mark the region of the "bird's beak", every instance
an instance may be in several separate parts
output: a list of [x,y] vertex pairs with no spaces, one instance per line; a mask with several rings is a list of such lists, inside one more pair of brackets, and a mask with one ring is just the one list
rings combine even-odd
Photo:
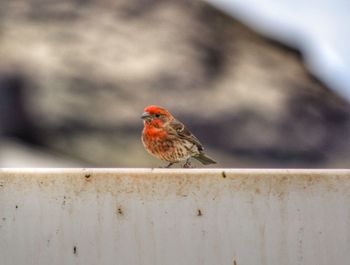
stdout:
[[151,117],[150,113],[146,112],[145,112],[141,115],[141,119],[146,120],[150,118]]

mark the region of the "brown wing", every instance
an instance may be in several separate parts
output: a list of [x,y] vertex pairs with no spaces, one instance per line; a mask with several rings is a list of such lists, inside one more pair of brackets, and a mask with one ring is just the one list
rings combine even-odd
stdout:
[[185,139],[197,146],[198,150],[199,151],[203,151],[203,148],[201,144],[197,138],[184,126],[184,124],[174,119],[170,124],[170,126],[175,132],[177,136],[183,139]]

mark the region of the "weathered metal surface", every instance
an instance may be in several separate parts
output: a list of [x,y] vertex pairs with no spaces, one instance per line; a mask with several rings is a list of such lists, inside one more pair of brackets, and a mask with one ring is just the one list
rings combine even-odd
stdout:
[[229,265],[289,265],[303,264],[327,265],[348,264],[350,259],[350,170],[218,170],[197,169],[191,170],[140,169],[90,170],[79,169],[71,170],[9,170],[0,170],[0,265],[68,265],[72,264],[91,265]]

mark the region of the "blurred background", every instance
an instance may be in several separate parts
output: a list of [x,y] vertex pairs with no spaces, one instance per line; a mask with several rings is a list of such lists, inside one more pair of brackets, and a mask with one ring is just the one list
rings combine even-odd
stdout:
[[1,0],[0,8],[0,167],[140,167],[159,166],[163,164],[147,154],[140,141],[142,126],[140,116],[145,106],[155,104],[167,108],[197,136],[206,148],[208,154],[219,161],[218,167],[337,168],[350,167],[350,56],[348,51],[350,34],[348,23],[350,3],[344,0],[313,1],[231,0],[190,1],[178,0],[78,0],[74,1],[24,0]]

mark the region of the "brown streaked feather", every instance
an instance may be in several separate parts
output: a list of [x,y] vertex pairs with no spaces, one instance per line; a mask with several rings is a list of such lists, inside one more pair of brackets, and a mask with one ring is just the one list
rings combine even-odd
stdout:
[[184,139],[192,143],[197,146],[198,150],[199,151],[203,151],[203,148],[201,144],[197,138],[184,126],[184,124],[175,119],[169,123],[170,128],[174,130],[174,134],[176,134],[179,138]]

